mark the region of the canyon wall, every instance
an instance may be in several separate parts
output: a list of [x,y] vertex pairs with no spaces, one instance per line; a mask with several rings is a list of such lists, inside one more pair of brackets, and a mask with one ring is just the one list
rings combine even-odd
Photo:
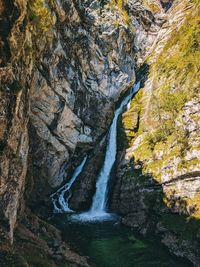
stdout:
[[23,46],[25,39],[29,37],[27,32],[21,29],[23,20],[25,19],[26,11],[26,3],[20,2],[13,3],[11,2],[3,2],[0,7],[1,9],[1,66],[0,71],[1,85],[0,98],[1,103],[0,107],[1,111],[0,119],[1,123],[0,138],[0,162],[1,166],[0,179],[0,203],[1,231],[0,237],[1,242],[7,241],[9,239],[13,243],[13,232],[17,218],[17,213],[22,205],[23,193],[28,162],[27,164],[29,144],[28,130],[29,110],[29,92],[28,83],[32,70],[31,58],[24,55],[21,50]]
[[[42,249],[42,241],[36,238],[40,231],[43,223],[29,215],[28,206],[37,213],[46,200],[50,203],[48,194],[57,188],[66,178],[66,164],[69,163],[69,170],[78,163],[84,155],[98,144],[106,133],[112,118],[114,103],[127,89],[135,79],[135,63],[133,42],[135,34],[134,29],[129,27],[129,18],[127,13],[121,9],[114,11],[115,7],[109,3],[92,2],[88,1],[82,4],[78,1],[12,0],[14,1],[2,1],[0,5],[1,17],[1,37],[0,42],[1,48],[0,75],[1,79],[0,136],[0,162],[1,166],[0,179],[0,245],[5,259],[11,255],[11,259],[18,261],[18,257],[9,253],[12,244],[16,245],[16,250],[24,253],[17,240],[25,240],[26,247],[31,246],[28,241],[35,243],[32,249],[37,251]],[[59,256],[53,254],[52,244],[43,244],[46,249],[47,259],[56,256],[48,264],[53,266]],[[86,261],[76,260],[76,255],[72,257],[71,263],[87,266]],[[64,248],[60,253],[66,262],[69,255]],[[48,233],[50,226],[46,225],[46,233],[40,232],[49,238]],[[35,221],[36,227],[32,227],[31,221]],[[14,239],[13,234],[15,229],[17,234]],[[53,230],[55,236],[60,234]],[[39,249],[37,243],[41,244]],[[28,249],[27,254],[32,250]]]
[[133,100],[130,109],[123,114],[119,127],[119,134],[118,138],[120,145],[118,155],[117,182],[114,188],[111,204],[112,209],[121,213],[123,223],[138,229],[144,234],[153,233],[159,235],[163,243],[169,247],[170,251],[179,256],[188,258],[195,266],[199,266],[199,213],[200,207],[199,203],[200,175],[199,146],[199,116],[200,112],[199,99],[199,17],[200,11],[198,1],[174,1],[173,7],[166,12],[166,22],[162,25],[152,46],[144,57],[149,68],[149,75],[143,87]]
[[[199,85],[198,81],[199,69],[199,1],[144,1],[98,1],[30,0],[1,1],[0,6],[1,17],[0,62],[1,91],[0,95],[0,249],[4,251],[4,259],[11,255],[11,259],[20,261],[20,257],[13,254],[10,244],[14,243],[15,251],[27,260],[21,266],[42,260],[49,266],[56,266],[61,261],[69,262],[69,266],[88,266],[87,260],[72,253],[62,241],[58,231],[31,213],[29,209],[38,214],[42,206],[44,212],[50,204],[49,194],[67,180],[76,165],[88,154],[88,160],[84,171],[73,187],[73,193],[70,205],[77,210],[87,210],[91,203],[91,198],[95,190],[95,179],[102,164],[107,131],[111,122],[115,103],[135,81],[135,70],[142,66],[149,75],[141,90],[134,99],[129,110],[123,115],[119,127],[119,148],[117,160],[117,173],[111,199],[111,208],[121,214],[125,224],[138,228],[144,234],[150,231],[161,235],[164,243],[177,255],[187,257],[198,266],[199,254],[197,245],[199,208],[198,183],[199,174],[198,141]],[[45,251],[45,258],[26,258],[31,250],[38,256],[40,251]],[[189,234],[191,228],[193,233],[186,239],[182,236],[186,230]],[[56,254],[57,246],[63,248]],[[139,78],[144,73],[138,73]],[[175,227],[173,221],[178,222]]]

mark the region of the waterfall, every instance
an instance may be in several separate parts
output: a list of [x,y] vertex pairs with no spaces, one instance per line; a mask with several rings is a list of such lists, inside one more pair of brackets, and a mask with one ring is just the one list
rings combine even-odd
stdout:
[[[81,163],[75,170],[70,181],[60,188],[54,193],[50,196],[54,207],[54,212],[57,213],[69,212],[73,212],[74,211],[69,208],[69,203],[68,203],[71,196],[71,192],[70,189],[72,185],[76,179],[82,171],[84,166],[87,159],[87,157],[85,157]],[[67,195],[67,196],[64,195],[68,194]]]
[[117,123],[119,115],[122,113],[125,106],[129,105],[129,103],[134,94],[140,89],[140,82],[137,82],[132,88],[129,93],[122,101],[118,109],[116,109],[112,123],[110,127],[107,144],[105,157],[103,166],[97,179],[96,188],[96,192],[93,198],[92,205],[89,211],[78,215],[73,216],[74,219],[85,220],[85,221],[90,220],[101,220],[106,219],[111,215],[107,211],[107,201],[108,187],[108,183],[110,176],[112,168],[116,159],[117,149]]
[[[107,219],[111,217],[110,213],[107,212],[107,204],[108,184],[112,168],[116,159],[117,149],[117,123],[119,115],[123,112],[124,107],[130,108],[130,102],[133,96],[140,88],[140,82],[137,82],[132,88],[129,93],[122,101],[119,107],[115,111],[113,120],[109,130],[108,138],[105,157],[103,165],[98,177],[97,178],[96,188],[96,192],[93,198],[92,205],[89,211],[84,213],[72,215],[72,219],[87,221],[94,220],[102,220]],[[51,195],[51,199],[53,204],[55,213],[69,212],[73,212],[69,207],[69,200],[71,196],[70,188],[76,179],[82,171],[86,161],[87,157],[85,157],[79,166],[76,168],[70,181]]]

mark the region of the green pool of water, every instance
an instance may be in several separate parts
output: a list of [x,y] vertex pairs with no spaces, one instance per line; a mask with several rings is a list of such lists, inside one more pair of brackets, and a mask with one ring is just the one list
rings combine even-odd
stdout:
[[53,223],[62,231],[63,237],[71,246],[75,250],[81,255],[89,256],[91,265],[98,267],[187,267],[192,266],[190,263],[181,261],[181,259],[172,256],[164,246],[158,241],[153,238],[144,239],[144,238],[130,230],[113,221],[97,223],[86,223],[70,222],[68,215],[56,215],[53,219]]

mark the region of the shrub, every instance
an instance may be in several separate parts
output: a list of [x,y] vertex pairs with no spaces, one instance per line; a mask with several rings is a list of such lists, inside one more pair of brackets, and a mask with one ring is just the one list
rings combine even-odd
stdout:
[[169,92],[162,92],[160,98],[160,106],[161,112],[166,112],[172,115],[173,118],[176,117],[177,113],[180,111],[184,104],[187,100],[187,97],[183,91],[172,92],[168,91]]
[[[129,25],[131,29],[131,31],[133,31],[133,27],[131,27],[130,21],[131,19],[128,13],[125,9],[126,0],[112,0],[110,5],[114,12],[116,12],[116,6],[119,12],[120,17],[124,23]],[[115,22],[115,24],[118,28],[119,25],[119,21]]]
[[183,84],[186,80],[190,81],[188,89],[193,90],[193,84],[198,80],[200,68],[200,6],[197,5],[193,8],[191,13],[187,17],[185,21],[179,31],[175,30],[174,31],[165,46],[157,61],[154,65],[154,72],[156,71],[159,76],[164,76],[169,79],[169,76],[173,76],[176,81]]
[[34,27],[34,31],[36,35],[39,34],[44,34],[50,31],[53,25],[53,20],[52,15],[48,6],[45,0],[32,0],[30,1],[29,2],[29,17],[31,22]]

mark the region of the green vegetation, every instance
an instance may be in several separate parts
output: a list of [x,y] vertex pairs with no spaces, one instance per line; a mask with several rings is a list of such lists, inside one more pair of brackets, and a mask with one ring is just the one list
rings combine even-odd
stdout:
[[30,21],[33,27],[33,33],[38,36],[39,35],[44,35],[51,31],[53,24],[53,18],[49,8],[49,6],[53,4],[53,0],[48,1],[42,0],[32,0],[28,2],[29,11],[29,15]]
[[196,193],[194,197],[190,199],[187,200],[187,204],[188,206],[192,206],[194,209],[194,211],[191,217],[195,219],[198,219],[199,221],[200,217],[200,197],[198,193]]
[[[150,68],[150,84],[149,88],[145,88],[145,92],[142,96],[142,89],[131,103],[131,108],[123,115],[121,127],[124,129],[124,135],[120,134],[126,142],[127,147],[131,147],[134,142],[134,148],[132,155],[135,162],[142,162],[142,172],[146,175],[136,177],[131,170],[123,175],[129,180],[132,179],[137,186],[134,190],[145,188],[145,182],[149,180],[148,175],[152,177],[159,183],[163,177],[169,175],[172,179],[179,174],[192,171],[200,162],[198,158],[194,157],[190,160],[186,158],[186,153],[194,150],[200,150],[200,147],[190,142],[189,135],[184,118],[188,116],[187,120],[191,120],[196,123],[199,119],[198,115],[193,115],[184,112],[185,104],[189,101],[198,98],[200,83],[200,10],[200,0],[192,2],[196,4],[189,11],[185,21],[179,30],[175,29],[159,56]],[[175,193],[167,191],[160,195],[154,192],[142,193],[143,200],[147,208],[150,212],[148,215],[148,222],[160,221],[164,227],[177,235],[182,240],[197,240],[200,236],[199,226],[200,212],[200,198],[197,194],[188,198],[179,197],[179,192]],[[136,114],[139,114],[140,121],[139,127],[135,132],[135,128]],[[171,210],[175,211],[179,211],[179,214],[170,214]],[[198,138],[194,134],[193,139]]]
[[197,87],[195,85],[198,80],[200,67],[200,12],[200,7],[196,6],[188,16],[185,22],[179,31],[174,31],[171,37],[167,43],[163,51],[160,55],[156,63],[153,67],[153,70],[158,72],[162,76],[168,77],[175,78],[176,83],[184,83],[184,86],[189,86],[193,90]]
[[159,122],[157,129],[153,132],[153,136],[149,137],[150,143],[163,142],[168,138],[168,136],[176,132],[175,125],[175,120],[185,103],[197,94],[197,87],[199,87],[198,79],[200,72],[200,8],[196,6],[196,10],[190,14],[179,31],[174,31],[171,37],[156,62],[152,67],[151,72],[157,74],[159,80],[167,79],[167,83],[161,85],[156,91],[156,97],[154,94],[154,105],[155,109],[154,114],[158,118]]
[[52,42],[53,36],[53,27],[55,23],[54,12],[53,13],[54,4],[55,6],[54,0],[30,0],[27,4],[27,22],[28,20],[27,27],[28,30],[31,34],[31,40],[30,38],[26,38],[24,45],[24,56],[33,60],[34,64],[41,57],[41,53],[44,53],[44,49]]
[[133,139],[138,133],[138,122],[142,107],[142,88],[135,96],[131,102],[130,108],[127,112],[123,113],[122,118],[122,126],[126,131],[126,138],[129,146],[130,146]]
[[[130,23],[131,19],[128,13],[125,8],[126,2],[126,0],[112,0],[111,3],[111,8],[114,12],[118,11],[120,16],[120,19],[122,19],[122,22],[130,26],[131,27]],[[116,26],[119,26],[119,21],[116,21]]]
[[[140,122],[139,134],[143,133],[143,138],[139,146],[134,152],[135,159],[144,161],[144,170],[152,175],[160,182],[160,171],[164,165],[175,157],[180,159],[182,165],[189,167],[190,162],[184,161],[185,152],[191,148],[188,142],[188,134],[184,127],[180,117],[179,117],[186,102],[197,96],[199,87],[200,65],[200,6],[194,6],[180,29],[174,31],[165,46],[155,63],[151,67],[149,76],[154,77],[154,89],[151,98],[151,107],[148,116],[148,122]],[[156,155],[163,150],[163,154],[158,159]],[[128,123],[130,119],[124,124],[125,129],[129,128]],[[140,106],[141,118],[143,115],[143,108]],[[133,138],[138,136],[137,132]],[[176,123],[179,119],[179,124]]]
[[[118,131],[117,135],[118,143],[118,150],[123,150],[123,149],[131,146],[133,138],[138,134],[138,126],[139,116],[141,111],[142,105],[141,101],[142,99],[142,90],[140,90],[135,96],[131,102],[130,109],[126,112],[121,115],[119,120],[118,121]],[[130,89],[133,86],[131,85]]]
[[[140,91],[132,101],[130,109],[122,115],[122,119],[119,125],[122,129],[119,130],[120,135],[119,146],[133,148],[128,150],[129,156],[133,158],[134,162],[142,164],[142,173],[136,175],[133,163],[126,165],[127,170],[120,170],[123,178],[123,186],[130,189],[138,203],[144,202],[146,219],[145,227],[154,231],[158,224],[176,237],[181,247],[183,241],[188,240],[190,243],[199,241],[200,235],[200,198],[199,194],[193,195],[190,192],[183,197],[183,191],[187,192],[187,189],[171,184],[163,188],[155,185],[155,190],[149,191],[147,190],[151,180],[150,176],[159,183],[163,183],[165,178],[173,179],[184,173],[191,172],[195,170],[200,161],[195,154],[194,150],[200,150],[200,147],[192,140],[198,140],[195,131],[191,134],[189,121],[193,125],[197,124],[199,119],[198,115],[193,114],[192,110],[198,97],[200,84],[200,1],[193,1],[194,6],[190,9],[186,9],[188,14],[185,21],[179,29],[174,29],[169,39],[157,59],[155,53],[152,58],[156,61],[150,66],[150,78],[144,92]],[[137,123],[138,113],[139,115],[139,129]],[[190,156],[186,157],[187,153],[192,152]],[[185,103],[192,101],[190,105]]]

